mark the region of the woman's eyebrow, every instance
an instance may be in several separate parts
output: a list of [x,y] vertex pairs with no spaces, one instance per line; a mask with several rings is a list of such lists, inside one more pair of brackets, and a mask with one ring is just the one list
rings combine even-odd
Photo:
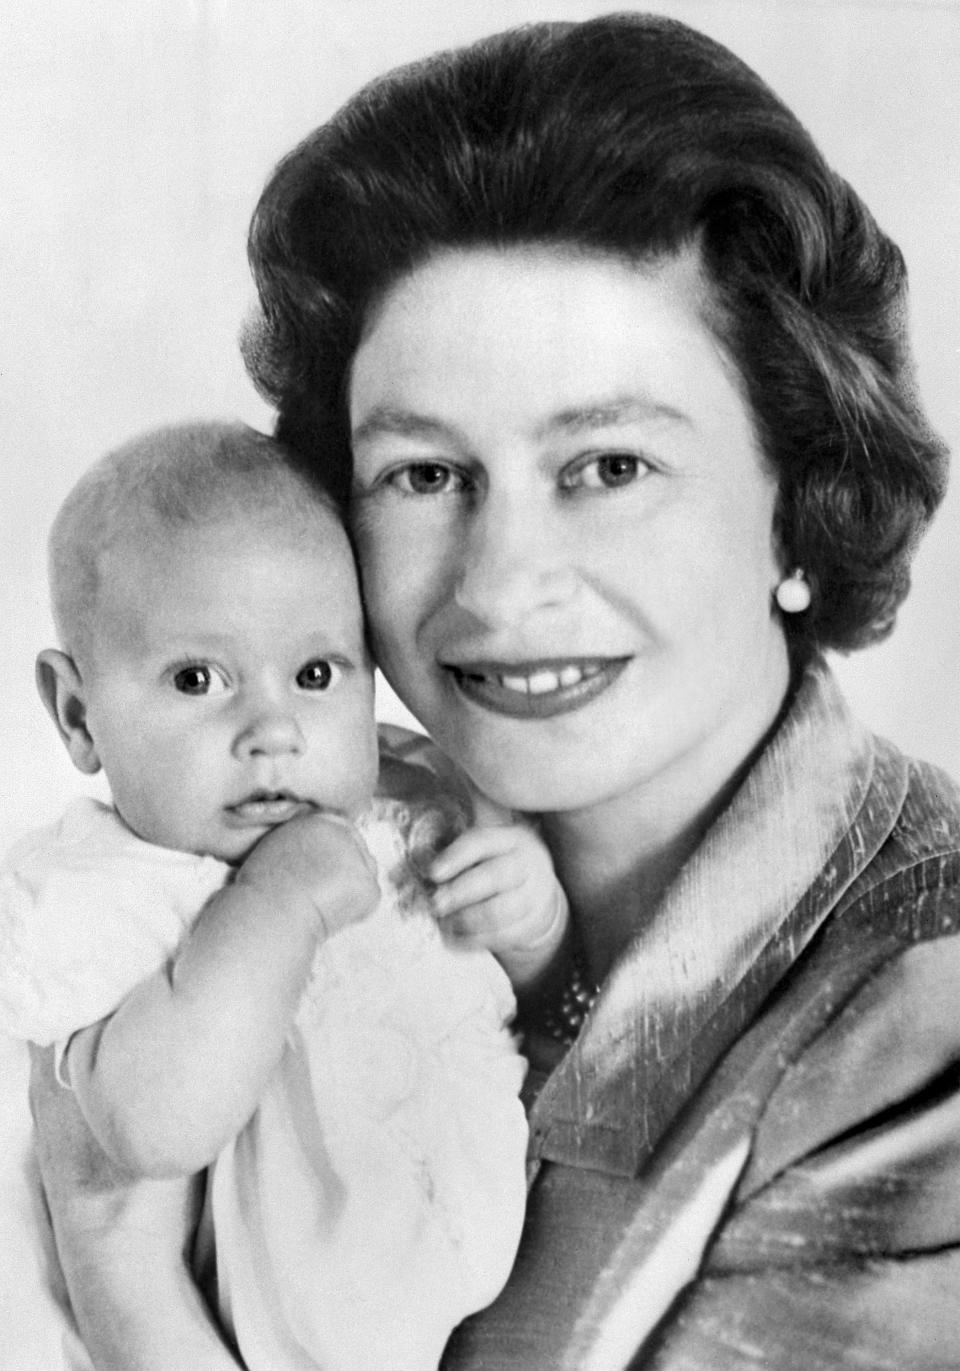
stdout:
[[352,441],[354,445],[370,441],[381,436],[406,436],[422,438],[444,438],[459,441],[460,436],[455,427],[422,414],[386,405],[378,405],[370,411],[352,432]]
[[[552,414],[536,428],[537,438],[549,437],[558,432],[574,434],[613,425],[664,419],[689,425],[693,422],[683,411],[645,396],[633,394],[583,403],[563,408]],[[385,436],[442,439],[462,444],[464,438],[456,426],[420,413],[388,405],[376,405],[353,430],[352,443],[358,445]]]
[[537,436],[547,436],[558,431],[573,434],[605,427],[661,419],[692,425],[690,416],[670,405],[655,401],[641,395],[630,395],[573,406],[557,411],[540,426]]

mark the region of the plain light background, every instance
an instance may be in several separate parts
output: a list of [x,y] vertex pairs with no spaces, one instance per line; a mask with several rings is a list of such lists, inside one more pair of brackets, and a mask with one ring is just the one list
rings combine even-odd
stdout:
[[[145,427],[186,417],[233,417],[267,428],[272,418],[244,375],[234,340],[252,296],[245,258],[245,231],[261,185],[276,160],[366,80],[389,66],[515,23],[546,18],[584,19],[612,8],[656,10],[685,20],[725,42],[757,69],[792,106],[905,252],[911,272],[914,337],[922,393],[936,425],[955,449],[960,439],[958,344],[960,335],[960,7],[928,0],[684,0],[636,5],[577,0],[98,0],[7,0],[0,24],[0,186],[0,395],[5,439],[0,560],[5,783],[0,808],[0,848],[90,784],[74,773],[32,690],[35,651],[52,641],[44,580],[44,538],[58,504],[81,470],[105,450]],[[915,588],[891,642],[839,664],[842,678],[862,717],[905,747],[960,773],[960,612],[960,491],[956,484],[916,562]],[[397,717],[395,704],[381,693],[381,716]]]
[[[934,422],[954,449],[960,446],[960,8],[951,0],[655,0],[643,5],[583,0],[4,0],[0,29],[0,389],[4,440],[0,518],[0,675],[4,691],[0,850],[26,828],[51,817],[90,782],[74,773],[32,690],[32,657],[53,639],[46,604],[43,543],[56,507],[80,472],[103,451],[148,426],[192,416],[237,417],[266,428],[272,418],[245,378],[234,340],[252,295],[245,260],[246,225],[262,184],[275,161],[368,78],[399,62],[520,22],[548,18],[583,19],[613,8],[646,8],[684,19],[733,47],[788,101],[904,250],[911,270],[914,334],[921,387]],[[960,773],[960,612],[960,480],[916,560],[914,592],[889,643],[839,664],[843,681],[862,717],[909,749]],[[9,1371],[60,1365],[59,1327],[44,1293],[45,1261],[22,1169],[29,1152],[25,1049],[0,1037],[0,1306],[0,1363]],[[395,716],[396,706],[383,695],[381,714]]]

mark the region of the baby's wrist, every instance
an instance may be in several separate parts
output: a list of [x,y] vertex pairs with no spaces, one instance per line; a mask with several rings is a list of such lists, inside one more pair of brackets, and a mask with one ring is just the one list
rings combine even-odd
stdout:
[[251,869],[243,867],[238,870],[232,889],[248,903],[255,917],[291,920],[299,919],[320,925],[322,915],[315,893],[307,884],[288,871]]
[[523,951],[533,957],[552,957],[565,940],[569,924],[569,905],[565,894],[559,882],[555,882],[552,896],[550,921],[539,935],[524,945]]
[[565,896],[558,885],[555,897],[554,915],[546,929],[534,939],[504,950],[499,959],[510,977],[515,991],[525,999],[540,997],[544,986],[552,984],[554,969],[561,963],[566,964],[566,951],[569,941],[569,907]]

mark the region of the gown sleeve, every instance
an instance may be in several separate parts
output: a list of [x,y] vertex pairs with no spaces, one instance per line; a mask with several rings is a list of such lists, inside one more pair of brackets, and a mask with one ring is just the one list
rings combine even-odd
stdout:
[[230,869],[215,859],[177,852],[146,843],[125,827],[112,809],[87,798],[73,804],[56,824],[28,835],[12,848],[0,869],[0,1031],[43,1045],[58,1042],[111,1013],[132,988],[164,965],[212,893],[224,884]]

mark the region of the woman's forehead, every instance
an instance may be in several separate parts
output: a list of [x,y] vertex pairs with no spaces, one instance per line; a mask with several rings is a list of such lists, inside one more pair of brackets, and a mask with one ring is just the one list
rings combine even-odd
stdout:
[[668,278],[677,293],[705,306],[714,294],[705,270],[699,242],[691,240],[672,251],[633,257],[574,243],[521,242],[510,244],[481,243],[464,247],[443,247],[435,250],[387,284],[367,307],[359,346],[377,329],[385,313],[400,310],[412,315],[423,296],[439,293],[453,313],[469,310],[472,288],[487,289],[491,280],[503,279],[525,304],[541,301],[557,278],[582,279],[588,290],[599,274],[620,274],[624,277]]
[[457,415],[509,419],[514,409],[526,425],[570,431],[610,420],[688,419],[714,385],[740,393],[706,317],[711,297],[694,248],[641,265],[608,255],[579,253],[540,246],[516,249],[485,248],[438,255],[399,280],[385,296],[353,361],[349,404],[356,448],[383,435],[417,436]]

